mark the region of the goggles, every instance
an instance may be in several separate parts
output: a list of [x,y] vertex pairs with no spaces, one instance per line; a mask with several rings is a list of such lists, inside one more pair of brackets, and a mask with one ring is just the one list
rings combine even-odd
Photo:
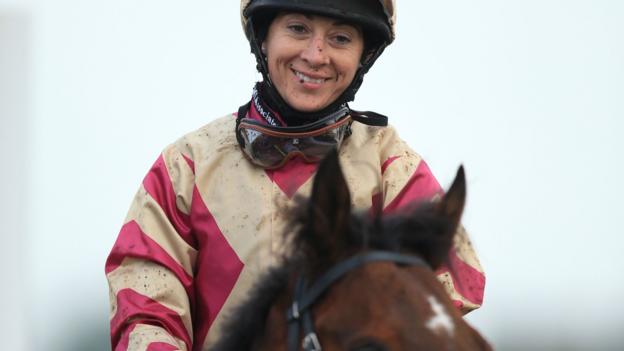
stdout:
[[236,136],[245,155],[255,164],[266,169],[276,169],[281,167],[289,160],[297,156],[301,157],[305,162],[312,163],[318,162],[333,149],[338,149],[345,138],[349,136],[351,132],[350,126],[352,121],[349,108],[345,106],[337,111],[321,119],[306,125],[290,127],[281,127],[268,125],[253,119],[239,117],[247,115],[245,109],[241,108],[237,119]]

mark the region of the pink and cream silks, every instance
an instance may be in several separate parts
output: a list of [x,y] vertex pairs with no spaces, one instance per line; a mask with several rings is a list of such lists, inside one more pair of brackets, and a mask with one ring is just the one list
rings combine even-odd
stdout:
[[[136,195],[122,229],[106,263],[106,272],[110,287],[111,306],[111,336],[114,350],[206,350],[219,334],[220,323],[227,311],[245,296],[260,272],[273,263],[275,254],[284,251],[284,244],[280,238],[287,224],[282,212],[294,203],[295,195],[308,195],[316,165],[294,159],[278,170],[265,170],[250,163],[240,150],[234,134],[235,116],[229,115],[185,136],[166,148],[148,173]],[[354,206],[365,210],[381,205],[385,212],[397,211],[415,201],[427,200],[439,194],[441,188],[424,161],[397,136],[393,128],[370,127],[354,122],[352,135],[343,142],[340,151],[341,164],[350,187]],[[450,265],[440,270],[438,276],[457,306],[465,313],[479,307],[482,301],[485,280],[482,270],[465,232],[461,229],[451,254]]]

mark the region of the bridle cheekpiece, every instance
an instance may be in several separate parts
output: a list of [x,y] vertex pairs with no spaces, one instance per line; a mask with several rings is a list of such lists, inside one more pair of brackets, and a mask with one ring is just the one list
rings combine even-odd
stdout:
[[400,265],[415,265],[424,266],[430,268],[429,264],[418,256],[387,251],[371,251],[353,256],[338,263],[325,273],[308,289],[306,278],[300,276],[297,280],[294,291],[293,302],[291,306],[287,311],[288,335],[288,351],[299,351],[299,333],[301,329],[304,335],[302,341],[302,346],[304,351],[321,351],[322,349],[317,335],[315,331],[311,315],[311,307],[332,284],[352,270],[370,262],[386,261],[393,262]]

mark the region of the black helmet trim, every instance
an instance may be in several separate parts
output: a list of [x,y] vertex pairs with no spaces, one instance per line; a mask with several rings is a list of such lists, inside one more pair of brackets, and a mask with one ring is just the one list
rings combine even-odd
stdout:
[[316,14],[336,18],[344,19],[350,22],[361,25],[368,35],[374,35],[376,38],[366,38],[376,41],[378,45],[388,45],[392,40],[392,34],[388,18],[379,0],[366,0],[354,1],[344,0],[340,1],[322,0],[294,0],[289,1],[279,0],[253,0],[243,12],[243,17],[250,18],[258,14],[270,14],[274,15],[280,11],[289,11]]

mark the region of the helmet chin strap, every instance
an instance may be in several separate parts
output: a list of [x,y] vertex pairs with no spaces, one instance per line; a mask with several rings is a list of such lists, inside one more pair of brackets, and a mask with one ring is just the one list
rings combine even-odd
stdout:
[[371,54],[366,59],[359,67],[351,83],[345,90],[333,103],[319,111],[313,112],[301,112],[289,106],[279,93],[270,78],[267,59],[259,39],[254,30],[253,18],[249,18],[246,29],[251,35],[250,45],[257,62],[257,70],[262,74],[264,85],[261,94],[270,107],[276,111],[282,118],[290,123],[298,124],[322,118],[334,112],[344,105],[354,100],[355,96],[361,85],[365,74],[385,49],[385,45],[381,45]]

